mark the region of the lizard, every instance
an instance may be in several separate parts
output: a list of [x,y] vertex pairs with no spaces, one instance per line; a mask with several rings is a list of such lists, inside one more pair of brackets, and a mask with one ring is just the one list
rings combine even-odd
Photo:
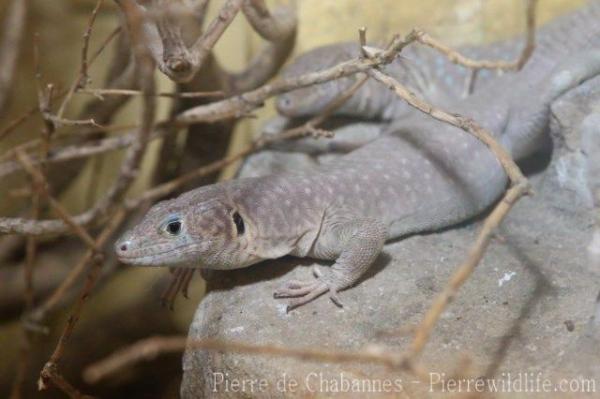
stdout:
[[[226,181],[197,188],[172,199],[156,203],[137,225],[123,235],[115,244],[116,254],[122,263],[146,266],[170,266],[224,270],[246,267],[265,260],[290,255],[335,261],[330,269],[316,273],[316,279],[288,281],[273,293],[276,298],[289,298],[288,311],[327,293],[334,303],[341,305],[337,292],[355,285],[381,252],[386,241],[415,233],[439,229],[464,220],[481,212],[499,198],[507,185],[507,177],[499,162],[484,144],[460,129],[437,121],[427,115],[415,112],[393,122],[382,137],[330,162],[310,169],[258,177]],[[556,27],[547,28],[547,38],[542,37],[528,67],[515,74],[501,76],[466,98],[455,102],[451,110],[475,119],[494,135],[517,160],[533,151],[548,122],[550,103],[564,92],[600,72],[600,49],[593,47],[600,38],[600,3],[595,2],[584,10],[559,20]],[[567,26],[575,27],[573,34],[565,35]],[[360,99],[350,99],[351,103],[360,104]]]

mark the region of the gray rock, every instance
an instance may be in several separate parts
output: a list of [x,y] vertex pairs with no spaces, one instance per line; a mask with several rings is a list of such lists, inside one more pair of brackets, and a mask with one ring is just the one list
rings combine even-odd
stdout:
[[596,229],[589,239],[588,252],[588,265],[596,270],[600,270],[600,76],[586,82],[565,94],[552,105],[551,133],[555,144],[553,159],[544,188],[558,195],[566,195],[565,204],[571,196],[574,201],[573,205],[581,204],[588,207],[596,206]]
[[590,207],[594,204],[594,191],[600,189],[600,76],[585,82],[575,89],[570,91],[552,104],[551,132],[554,143],[553,161],[549,173],[553,177],[548,181],[552,183],[558,183],[557,189],[571,191],[575,193],[577,200]]
[[[332,364],[311,362],[293,358],[191,350],[184,355],[181,395],[185,398],[209,397],[224,398],[253,397],[329,397],[353,384],[361,384],[359,392],[341,392],[338,397],[381,397],[384,385],[400,397],[431,397],[430,382],[453,375],[494,377],[501,381],[539,375],[554,382],[563,377],[594,378],[597,393],[600,389],[598,305],[596,299],[600,284],[600,270],[589,263],[585,255],[594,227],[593,211],[582,198],[582,185],[566,188],[573,174],[561,174],[561,165],[571,149],[581,152],[579,142],[572,136],[592,109],[593,97],[579,92],[555,110],[553,137],[557,145],[550,164],[543,172],[530,177],[537,195],[520,201],[506,219],[487,251],[483,260],[439,321],[423,355],[430,381],[419,382],[407,373],[388,370],[374,364]],[[414,236],[387,244],[381,257],[358,285],[339,294],[345,308],[339,309],[324,297],[287,314],[284,302],[272,298],[273,291],[288,278],[311,278],[310,266],[324,263],[303,259],[287,258],[266,262],[241,270],[216,273],[208,283],[208,293],[199,306],[189,332],[189,339],[215,338],[254,344],[342,351],[377,347],[402,354],[410,346],[410,331],[422,318],[424,313],[472,246],[481,225],[480,219],[439,232]],[[263,153],[247,163],[243,174],[268,173],[269,167],[252,170],[262,156],[261,165],[280,164],[286,155],[291,160],[298,155]],[[587,160],[572,167],[570,173],[585,165]],[[577,107],[568,101],[579,101]]]

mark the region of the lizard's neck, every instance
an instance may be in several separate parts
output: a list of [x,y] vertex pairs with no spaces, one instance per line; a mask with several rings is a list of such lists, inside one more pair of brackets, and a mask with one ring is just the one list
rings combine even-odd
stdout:
[[315,174],[308,175],[296,174],[279,174],[255,178],[237,179],[227,186],[227,191],[230,199],[244,216],[251,233],[252,250],[260,260],[278,258],[289,254],[303,256],[309,251],[318,233],[322,215],[309,210],[317,208],[316,204],[322,200],[313,188],[316,183]]

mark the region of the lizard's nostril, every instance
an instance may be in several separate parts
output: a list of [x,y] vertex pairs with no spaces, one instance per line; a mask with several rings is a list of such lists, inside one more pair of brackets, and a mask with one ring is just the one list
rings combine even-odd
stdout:
[[120,250],[123,252],[127,251],[128,247],[129,246],[125,243],[124,243],[120,246]]

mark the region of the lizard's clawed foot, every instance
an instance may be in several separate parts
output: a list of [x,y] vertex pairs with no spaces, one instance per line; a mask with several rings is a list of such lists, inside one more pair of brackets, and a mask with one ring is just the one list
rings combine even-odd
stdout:
[[290,280],[274,292],[274,298],[295,298],[288,302],[287,310],[288,312],[311,301],[320,296],[328,292],[331,300],[339,307],[343,307],[337,296],[337,290],[332,285],[328,284],[323,281],[321,272],[316,267],[313,271],[317,280],[308,281]]

